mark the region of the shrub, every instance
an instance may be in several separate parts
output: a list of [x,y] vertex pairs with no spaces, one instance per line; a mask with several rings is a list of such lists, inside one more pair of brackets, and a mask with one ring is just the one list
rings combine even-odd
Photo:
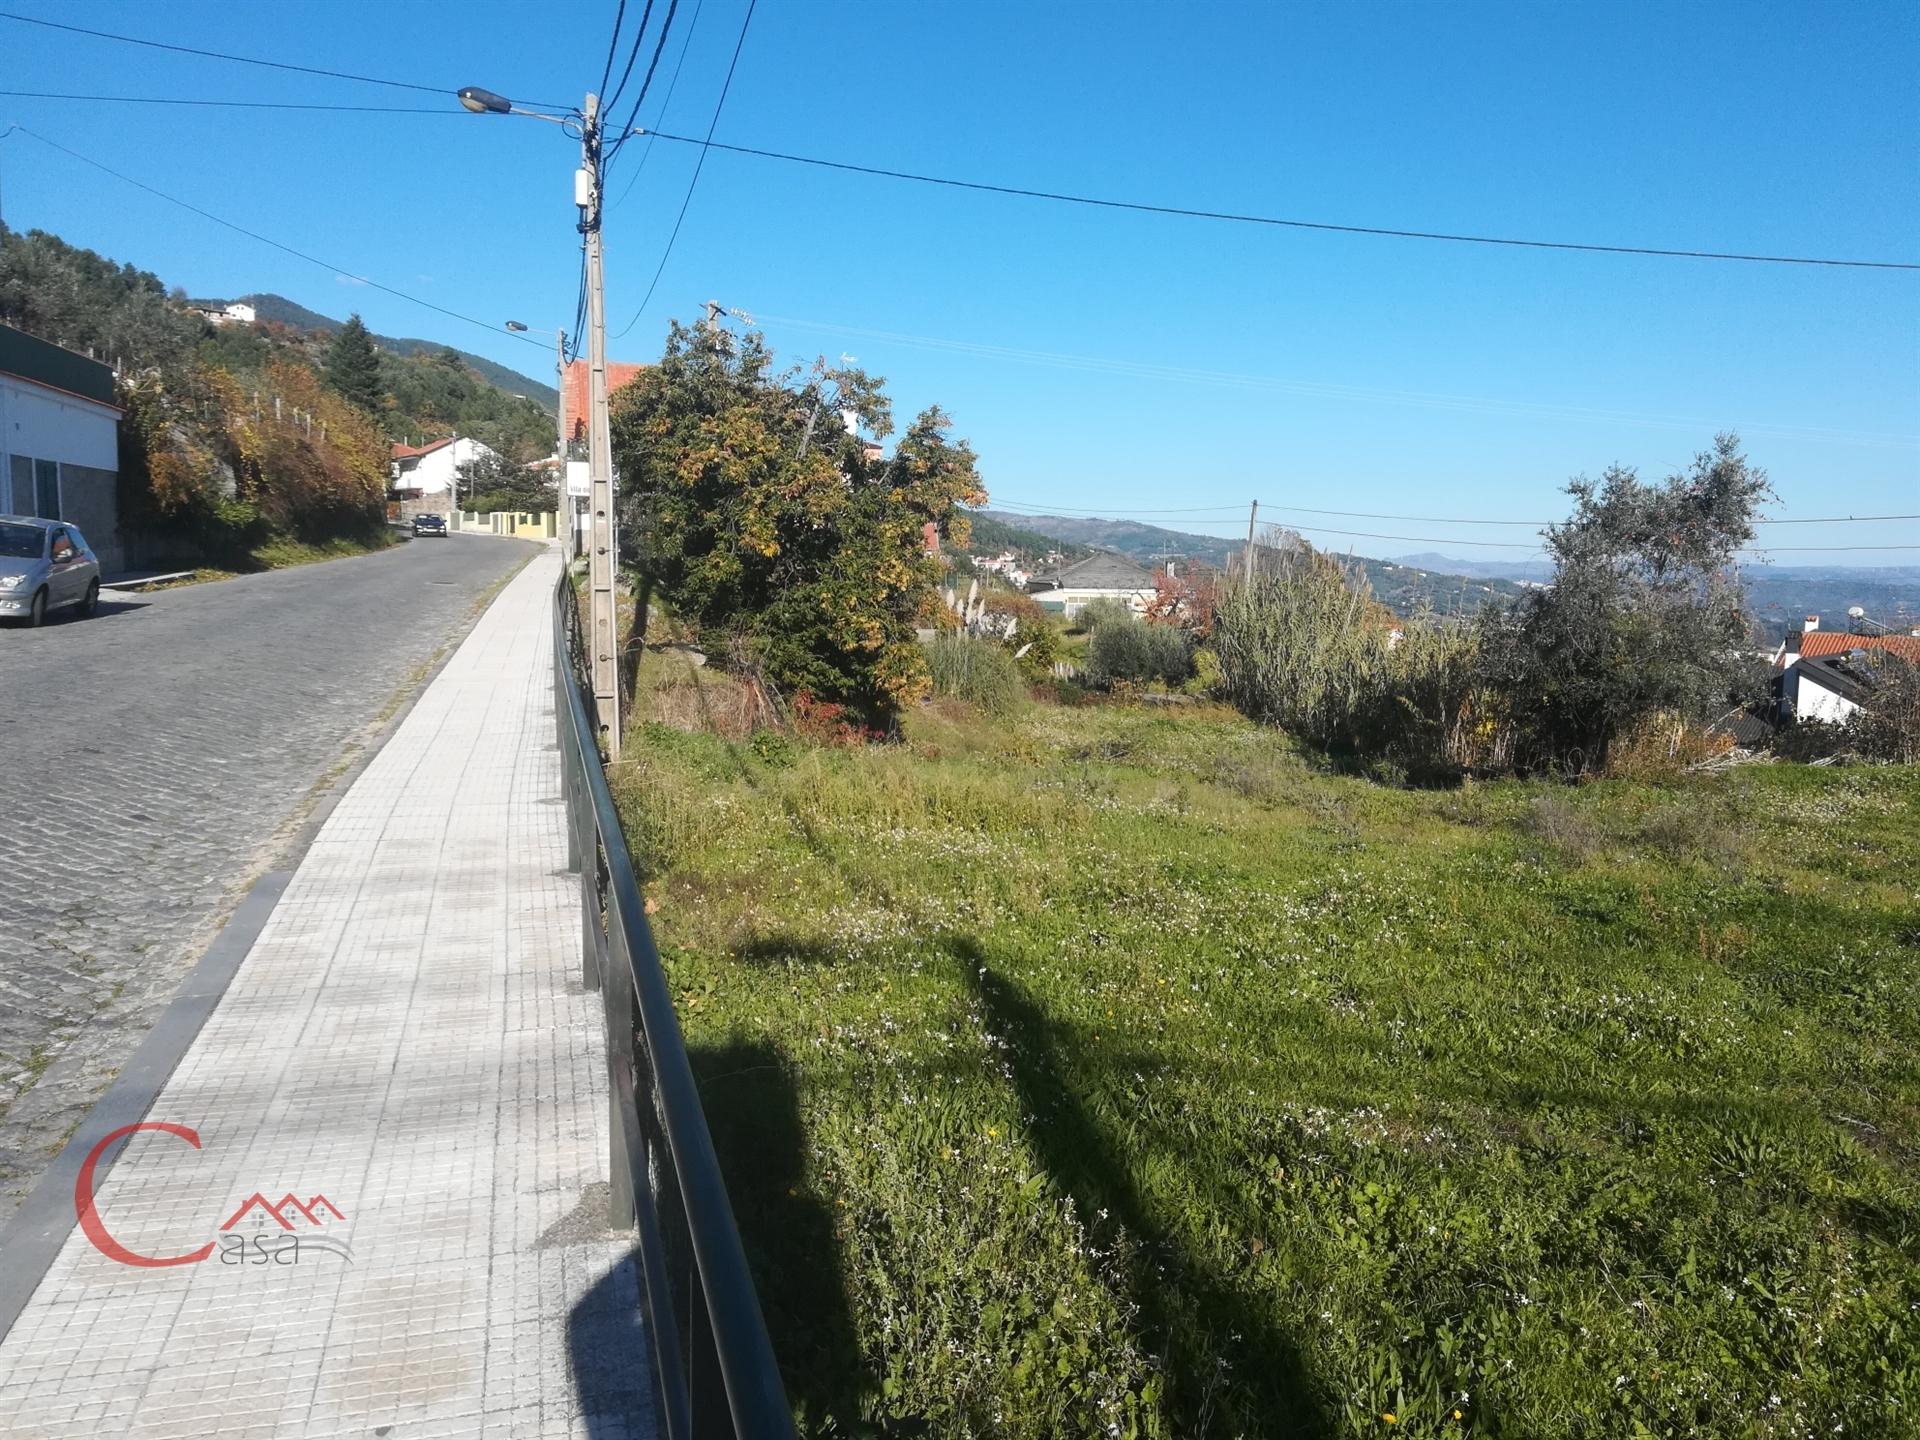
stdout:
[[1111,685],[1117,683],[1141,684],[1159,681],[1172,685],[1181,684],[1192,672],[1192,656],[1184,633],[1170,626],[1148,624],[1129,614],[1125,619],[1103,618],[1092,632],[1087,654],[1087,673],[1095,682]]
[[1920,666],[1883,650],[1869,653],[1864,662],[1877,682],[1868,704],[1850,717],[1846,728],[1850,745],[1865,758],[1904,764],[1920,763]]
[[991,714],[1006,715],[1017,709],[1026,692],[1019,668],[1011,654],[996,642],[956,632],[938,634],[925,645],[935,695],[969,701]]
[[1124,602],[1114,598],[1101,598],[1090,602],[1081,607],[1072,620],[1072,628],[1084,634],[1091,634],[1106,623],[1131,621],[1138,618],[1130,606]]
[[1023,675],[1030,683],[1043,681],[1051,676],[1053,664],[1062,657],[1061,633],[1056,620],[1031,597],[1017,592],[993,589],[984,596],[984,609],[989,615],[1010,617],[1014,623],[1013,632],[1001,643],[1016,659]]

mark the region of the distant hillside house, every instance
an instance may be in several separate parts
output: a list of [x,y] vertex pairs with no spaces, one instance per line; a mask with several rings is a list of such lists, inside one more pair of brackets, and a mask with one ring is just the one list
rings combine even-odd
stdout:
[[1103,552],[1047,574],[1032,577],[1025,588],[1043,608],[1057,611],[1070,619],[1087,604],[1100,599],[1117,599],[1142,613],[1156,592],[1151,573],[1123,556]]
[[391,487],[400,501],[402,516],[424,513],[447,514],[453,507],[459,466],[496,454],[491,448],[469,437],[447,437],[418,446],[396,443],[391,446]]
[[236,302],[231,303],[217,302],[194,302],[190,308],[214,325],[218,326],[234,323],[252,324],[257,322],[256,308],[251,304]]
[[[561,419],[570,443],[584,441],[587,433],[587,420],[590,403],[590,368],[588,360],[576,359],[567,368],[560,391]],[[609,399],[648,367],[643,365],[609,361],[606,367]]]
[[0,514],[63,520],[77,525],[109,574],[124,567],[117,508],[118,428],[123,411],[116,403],[114,371],[108,366],[0,324]]

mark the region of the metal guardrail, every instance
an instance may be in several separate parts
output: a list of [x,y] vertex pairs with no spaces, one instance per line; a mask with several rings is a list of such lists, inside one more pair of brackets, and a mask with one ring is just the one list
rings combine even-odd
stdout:
[[579,678],[584,655],[578,601],[570,572],[563,572],[555,593],[554,660],[555,709],[565,793],[570,865],[582,875],[583,983],[603,993],[610,1078],[612,1223],[636,1228],[641,1259],[641,1294],[649,1325],[661,1422],[667,1440],[704,1440],[718,1436],[793,1439],[791,1414],[730,1205],[678,1023],[601,761],[597,733]]

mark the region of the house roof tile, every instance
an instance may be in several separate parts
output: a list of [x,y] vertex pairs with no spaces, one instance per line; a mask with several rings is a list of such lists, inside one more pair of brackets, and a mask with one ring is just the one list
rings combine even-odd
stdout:
[[1855,649],[1883,649],[1916,663],[1920,663],[1920,637],[1900,635],[1860,635],[1841,632],[1813,631],[1800,636],[1799,652],[1804,660],[1827,656],[1844,655]]

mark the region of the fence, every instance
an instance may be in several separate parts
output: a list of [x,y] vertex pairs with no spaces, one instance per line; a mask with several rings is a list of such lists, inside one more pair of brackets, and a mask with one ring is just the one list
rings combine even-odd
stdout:
[[668,1440],[730,1436],[793,1440],[790,1411],[704,1116],[688,1057],[600,758],[596,729],[579,679],[584,655],[578,601],[570,573],[562,573],[554,598],[554,688],[571,863],[582,875],[583,984],[603,994],[610,1078],[612,1223],[636,1228],[662,1429]]

